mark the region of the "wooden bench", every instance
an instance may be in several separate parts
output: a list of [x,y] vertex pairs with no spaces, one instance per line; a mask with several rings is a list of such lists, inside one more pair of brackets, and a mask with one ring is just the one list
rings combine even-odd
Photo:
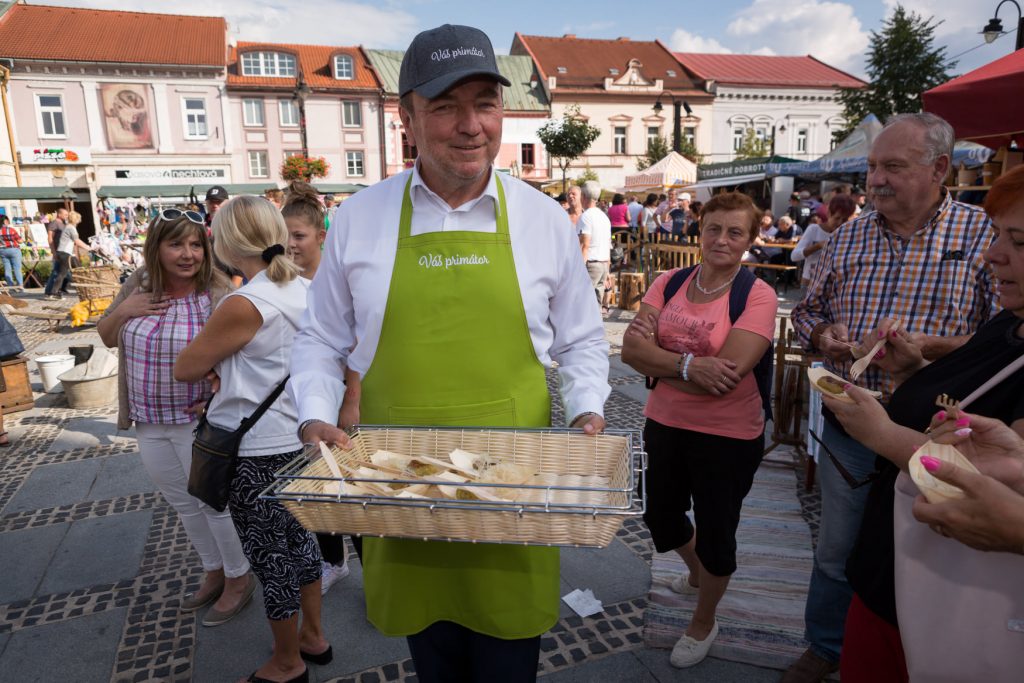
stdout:
[[775,279],[773,285],[777,292],[780,279],[784,285],[784,290],[788,292],[789,283],[788,279],[781,277],[785,274],[798,271],[798,266],[792,265],[776,264],[752,262],[744,262],[740,265],[754,269],[757,271],[763,271],[756,274],[762,275],[766,272],[775,272]]

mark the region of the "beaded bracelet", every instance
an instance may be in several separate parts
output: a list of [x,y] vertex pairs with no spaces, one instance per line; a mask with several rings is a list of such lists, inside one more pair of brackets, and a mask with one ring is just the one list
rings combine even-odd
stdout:
[[688,368],[690,364],[694,357],[693,353],[688,353],[685,358],[682,370],[682,379],[687,382],[690,381],[688,375]]
[[683,373],[683,364],[686,356],[684,354],[679,356],[676,365],[676,373],[679,378],[683,379],[684,374]]

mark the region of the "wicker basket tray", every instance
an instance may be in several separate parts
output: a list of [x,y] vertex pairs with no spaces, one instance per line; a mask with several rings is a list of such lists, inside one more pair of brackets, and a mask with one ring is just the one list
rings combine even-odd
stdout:
[[72,282],[75,286],[80,301],[87,301],[93,299],[109,298],[114,299],[121,287],[120,279],[121,271],[117,266],[108,265],[71,268]]
[[[448,461],[448,453],[457,448],[532,467],[538,474],[525,485],[506,485],[467,483],[459,486],[469,489],[478,486],[500,491],[501,501],[440,498],[421,499],[376,495],[352,495],[325,492],[325,485],[336,481],[316,448],[309,449],[279,471],[264,496],[281,501],[304,527],[314,532],[451,541],[585,547],[607,547],[626,517],[643,515],[644,507],[642,480],[644,455],[639,431],[611,431],[596,437],[583,435],[579,430],[557,429],[530,430],[382,427],[360,426],[353,436],[354,449],[334,452],[339,463],[355,470],[379,449],[412,456],[425,455]],[[353,476],[341,481],[356,483],[368,480]],[[396,483],[410,480],[391,479]]]

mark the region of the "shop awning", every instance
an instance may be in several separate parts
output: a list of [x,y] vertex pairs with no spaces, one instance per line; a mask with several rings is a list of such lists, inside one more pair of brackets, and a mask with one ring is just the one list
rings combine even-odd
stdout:
[[687,191],[702,188],[710,188],[739,185],[745,183],[766,180],[765,173],[754,173],[727,177],[713,178],[699,181],[695,184],[686,186]]
[[367,187],[367,185],[359,184],[326,184],[316,184],[315,187],[320,194],[353,194]]
[[[66,187],[45,186],[41,187],[0,187],[0,200],[41,200],[60,201],[69,197],[75,201],[89,201],[88,191],[78,191]],[[71,196],[66,195],[70,192]]]
[[[193,192],[201,202],[204,198],[206,191],[219,183],[202,183],[204,184],[184,185],[179,184],[169,185],[108,185],[101,188],[96,192],[97,196],[107,198],[130,198],[145,197],[188,198]],[[263,183],[227,184],[222,185],[231,196],[243,194],[262,195],[267,189],[276,188],[276,184],[269,182]]]

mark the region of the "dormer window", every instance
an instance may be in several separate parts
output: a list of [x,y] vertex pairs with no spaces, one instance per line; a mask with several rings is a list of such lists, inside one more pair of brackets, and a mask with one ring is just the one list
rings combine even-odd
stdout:
[[343,54],[334,55],[334,74],[336,80],[352,80],[354,77],[354,64],[351,56]]
[[248,76],[287,77],[294,78],[296,74],[296,59],[294,55],[280,52],[260,51],[256,52],[246,52],[241,55],[242,76]]
[[677,76],[677,74],[675,70],[671,69],[666,69],[666,73],[668,77],[673,78]]
[[609,73],[614,76],[616,76],[620,74],[620,73],[619,69],[615,68],[609,68]]
[[557,69],[557,73],[562,74],[566,74],[567,72],[567,68],[563,66],[559,66],[555,69]]

